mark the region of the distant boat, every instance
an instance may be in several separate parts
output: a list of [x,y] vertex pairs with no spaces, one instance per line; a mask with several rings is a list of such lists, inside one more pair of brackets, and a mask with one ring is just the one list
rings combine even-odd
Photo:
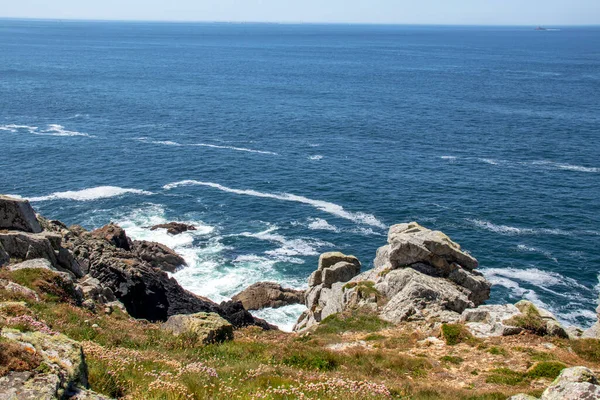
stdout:
[[549,29],[539,26],[538,26],[534,29],[537,31],[546,31]]

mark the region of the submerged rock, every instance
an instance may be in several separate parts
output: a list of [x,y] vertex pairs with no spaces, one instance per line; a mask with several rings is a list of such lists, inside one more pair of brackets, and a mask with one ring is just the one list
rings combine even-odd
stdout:
[[162,326],[162,328],[176,335],[186,334],[195,336],[198,340],[205,344],[221,342],[233,339],[233,326],[227,321],[215,313],[206,313],[202,312],[200,313],[185,315],[175,315],[170,317]]
[[0,229],[4,229],[15,230],[33,233],[38,233],[42,232],[42,229],[34,211],[30,204],[27,200],[1,195],[0,196]]
[[166,229],[169,234],[173,235],[177,235],[181,233],[185,232],[189,230],[193,231],[197,229],[195,226],[177,222],[170,222],[168,223],[155,225],[150,228],[150,230]]
[[319,267],[309,278],[309,287],[305,296],[305,304],[309,310],[302,314],[294,330],[304,330],[332,314],[356,307],[366,307],[376,313],[383,319],[395,323],[411,320],[446,322],[456,322],[465,309],[476,307],[489,298],[491,284],[479,273],[473,270],[478,266],[477,260],[461,249],[459,245],[441,232],[429,230],[413,222],[391,226],[388,236],[388,244],[378,249],[374,263],[375,269],[360,274],[360,264],[354,257],[336,253],[326,253],[320,258]]
[[259,282],[250,286],[233,297],[232,300],[241,302],[246,310],[259,310],[265,308],[276,308],[294,304],[299,304],[304,302],[304,291],[284,288],[279,284],[272,282]]

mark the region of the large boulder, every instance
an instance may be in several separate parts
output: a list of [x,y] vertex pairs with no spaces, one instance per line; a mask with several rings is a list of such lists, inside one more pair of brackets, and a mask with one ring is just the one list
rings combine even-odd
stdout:
[[[563,369],[560,374],[555,380],[542,394],[539,400],[589,400],[600,399],[600,386],[596,377],[592,371],[585,367],[580,366]],[[520,394],[511,397],[509,400],[536,400],[535,397]]]
[[27,200],[15,198],[3,195],[0,195],[0,229],[16,230],[33,233],[39,233],[43,231],[37,219],[34,211],[30,204]]
[[0,378],[0,398],[5,399],[33,400],[44,399],[69,398],[71,393],[88,388],[87,375],[87,367],[80,344],[60,334],[49,334],[38,332],[23,332],[4,328],[1,335],[5,341],[21,347],[23,351],[35,354],[44,368],[28,371],[11,372]]
[[113,223],[109,223],[111,224],[106,225],[91,232],[90,235],[94,238],[99,239],[103,239],[114,245],[115,247],[123,249],[128,251],[131,250],[131,240],[127,236],[124,230],[119,226]]
[[233,326],[227,321],[215,313],[206,313],[202,312],[200,313],[185,315],[175,315],[170,317],[166,322],[162,324],[162,328],[178,336],[182,334],[193,335],[198,340],[205,344],[221,342],[233,339]]
[[147,262],[154,267],[169,272],[174,272],[178,269],[187,265],[185,259],[166,246],[159,243],[146,241],[133,241],[132,251],[136,253],[138,257]]
[[301,316],[294,329],[301,330],[308,328],[330,315],[350,308],[365,307],[378,314],[380,318],[395,323],[409,320],[415,321],[457,322],[465,309],[477,307],[489,298],[491,284],[476,270],[477,260],[463,250],[444,233],[430,230],[414,222],[391,226],[388,236],[388,244],[378,249],[372,270],[360,273],[358,260],[345,259],[342,253],[328,253],[320,258],[319,268],[309,277],[309,287],[305,296],[305,304],[308,309]]
[[44,233],[30,233],[18,231],[0,231],[0,243],[11,258],[23,260],[27,260],[39,258],[43,258],[49,260],[53,265],[57,265],[58,261],[56,255],[53,245],[57,243],[54,235],[47,235]]
[[166,229],[169,234],[173,235],[177,235],[181,233],[185,232],[189,230],[191,231],[195,231],[196,227],[192,225],[187,224],[178,222],[171,222],[167,223],[155,225],[149,229],[153,231],[159,229]]
[[10,259],[10,255],[6,252],[1,242],[0,244],[0,267],[9,263]]
[[279,284],[272,282],[257,282],[231,298],[234,301],[240,301],[246,310],[257,310],[265,308],[276,308],[288,305],[304,303],[304,291],[284,288]]

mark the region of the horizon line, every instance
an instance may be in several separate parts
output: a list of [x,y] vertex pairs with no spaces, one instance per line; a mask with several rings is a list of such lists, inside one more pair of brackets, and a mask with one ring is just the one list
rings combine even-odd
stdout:
[[141,23],[176,23],[221,24],[240,24],[289,25],[359,25],[382,26],[434,26],[457,27],[552,27],[595,27],[600,26],[600,23],[588,24],[539,24],[535,23],[527,24],[488,24],[466,23],[419,23],[397,22],[360,22],[322,21],[262,21],[212,20],[181,20],[137,19],[101,19],[85,18],[29,17],[20,17],[0,16],[0,20],[31,21],[82,22],[118,22]]

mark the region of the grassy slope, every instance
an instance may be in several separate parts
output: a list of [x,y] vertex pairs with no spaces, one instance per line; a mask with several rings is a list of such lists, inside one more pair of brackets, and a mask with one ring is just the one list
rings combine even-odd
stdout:
[[[14,272],[0,271],[0,278],[7,278],[35,289],[42,297],[42,301],[36,302],[0,289],[0,301],[26,301],[25,305],[0,306],[0,315],[7,317],[30,315],[57,331],[83,343],[89,369],[91,389],[111,396],[135,399],[294,399],[298,398],[349,399],[403,398],[410,399],[504,399],[517,392],[539,394],[563,366],[585,365],[597,370],[600,366],[600,342],[591,340],[572,342],[566,340],[527,335],[481,340],[459,335],[452,336],[451,345],[446,344],[440,331],[435,333],[439,339],[427,339],[432,333],[419,330],[409,323],[395,328],[371,315],[355,312],[347,315],[330,317],[314,332],[304,335],[262,331],[256,328],[237,330],[234,342],[204,346],[193,336],[175,337],[161,330],[160,325],[132,319],[118,311],[106,316],[103,312],[95,313],[72,304],[70,288],[49,272],[25,270]],[[12,327],[33,329],[25,323],[7,320]],[[4,345],[0,340],[0,357]]]

